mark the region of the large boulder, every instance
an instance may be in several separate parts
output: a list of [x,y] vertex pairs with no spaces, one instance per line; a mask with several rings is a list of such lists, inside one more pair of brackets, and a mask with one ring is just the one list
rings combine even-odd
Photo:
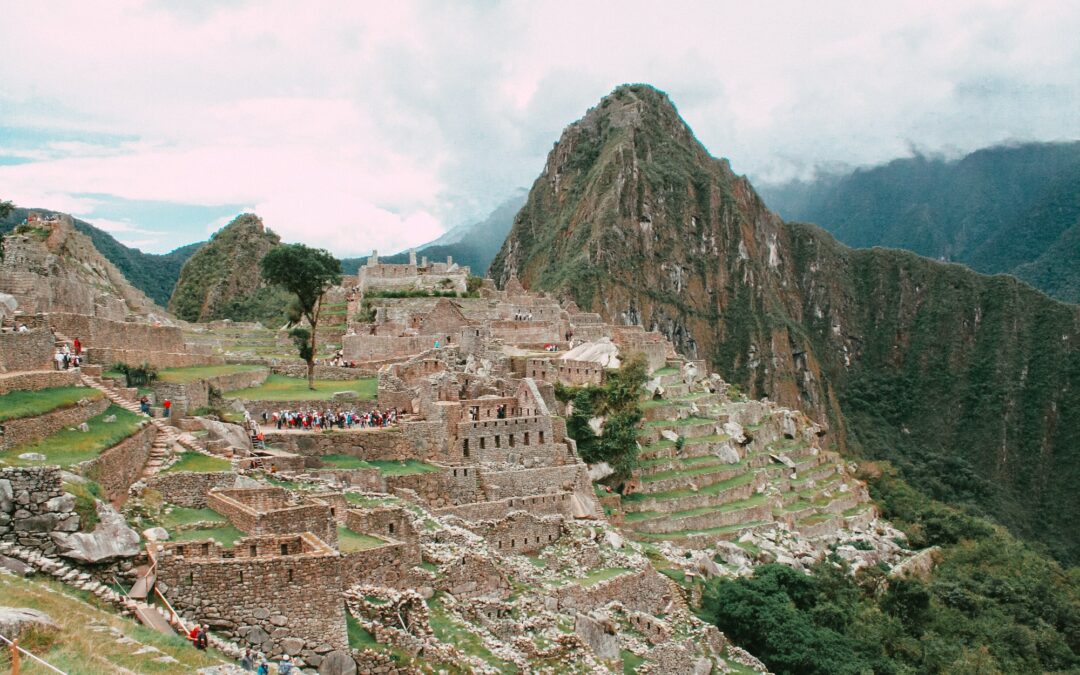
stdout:
[[248,450],[252,450],[251,440],[248,434],[242,426],[225,422],[200,417],[200,421],[209,434],[212,439],[223,440],[231,447]]
[[608,621],[599,621],[583,614],[577,614],[575,622],[575,632],[592,650],[600,658],[606,660],[613,660],[619,658],[619,649],[618,632],[615,626]]
[[49,632],[58,631],[60,627],[50,616],[36,609],[9,607],[0,606],[0,634],[12,640],[20,638],[32,630]]
[[18,306],[18,302],[14,296],[6,293],[0,293],[0,320],[13,316]]
[[89,563],[96,563],[136,556],[140,550],[140,535],[128,526],[123,516],[109,505],[99,502],[97,506],[97,513],[100,521],[91,533],[79,532],[54,532],[50,535],[58,547],[61,556]]
[[344,651],[333,651],[325,655],[318,668],[319,675],[356,675],[357,671],[357,666],[355,661],[349,653]]

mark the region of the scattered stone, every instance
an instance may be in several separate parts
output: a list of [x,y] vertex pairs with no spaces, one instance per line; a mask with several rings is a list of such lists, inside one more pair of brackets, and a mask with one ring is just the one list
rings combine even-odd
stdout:
[[89,426],[87,422],[82,422],[76,427],[79,432],[86,433],[90,432]]
[[59,631],[59,625],[47,614],[37,609],[27,608],[5,607],[0,606],[0,633],[9,639],[17,639],[22,637],[31,630],[50,632]]
[[162,527],[152,527],[144,530],[142,534],[144,538],[151,542],[164,541],[169,540],[170,536],[167,530]]
[[19,455],[19,459],[26,461],[44,461],[48,458],[44,454],[38,453],[29,452],[27,453],[23,453]]
[[117,418],[115,414],[111,414],[107,416],[102,420],[106,423],[112,423],[116,422]]
[[333,651],[325,655],[318,667],[319,675],[356,675],[357,671],[357,666],[355,661],[349,653],[340,651]]

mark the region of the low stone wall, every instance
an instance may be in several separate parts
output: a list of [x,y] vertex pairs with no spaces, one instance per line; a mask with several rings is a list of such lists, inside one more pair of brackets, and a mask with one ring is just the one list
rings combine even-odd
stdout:
[[[54,410],[39,416],[8,420],[0,425],[0,450],[7,450],[21,445],[38,441],[45,438],[62,429],[74,427],[103,412],[109,407],[110,401],[102,396],[99,399]],[[93,389],[87,388],[87,396],[96,393]]]
[[342,560],[342,574],[346,588],[360,583],[400,589],[415,586],[416,576],[412,569],[421,564],[422,558],[418,543],[389,540],[386,545],[370,549],[344,554]]
[[54,340],[50,331],[44,328],[35,328],[22,333],[16,332],[0,332],[0,373],[11,371],[40,370],[47,370],[55,367],[53,356],[55,351]]
[[546,492],[558,492],[573,491],[577,488],[584,488],[588,481],[584,465],[572,464],[563,466],[495,472],[484,472],[483,477],[484,486],[488,499],[492,501],[513,496],[536,495]]
[[223,365],[224,361],[223,357],[206,354],[198,354],[185,352],[177,353],[140,349],[114,349],[98,347],[87,347],[85,351],[86,357],[89,362],[107,366],[118,362],[136,365],[147,363],[158,369],[213,365]]
[[350,508],[345,515],[345,525],[355,532],[368,534],[382,538],[388,538],[401,541],[418,542],[419,536],[412,523],[411,514],[402,507],[394,506],[384,506],[367,508]]
[[567,584],[552,591],[552,595],[556,600],[559,611],[574,610],[581,610],[585,611],[602,606],[614,601],[620,602],[628,609],[654,615],[662,614],[674,598],[674,591],[664,576],[649,567],[642,571],[623,574],[588,587],[573,583]]
[[147,480],[147,487],[161,494],[165,501],[182,507],[200,509],[207,507],[207,493],[213,488],[228,488],[235,485],[237,476],[231,472],[186,472],[168,472],[156,474]]
[[338,454],[354,456],[364,460],[377,459],[397,460],[414,459],[424,459],[410,444],[399,427],[322,431],[318,432],[281,432],[271,431],[265,434],[267,444],[279,447],[287,451],[307,457],[315,457]]
[[556,493],[549,493],[520,497],[514,497],[493,501],[468,503],[436,509],[437,515],[454,515],[468,521],[498,520],[513,510],[524,510],[536,515],[560,515],[568,517],[572,516],[570,503],[571,493],[564,491]]
[[223,515],[238,529],[251,535],[284,534],[302,532],[310,532],[328,544],[337,545],[336,519],[331,514],[329,505],[322,503],[311,503],[293,504],[287,502],[287,492],[280,488],[227,488],[212,490],[207,497],[207,505]]
[[107,497],[111,500],[121,499],[126,496],[131,485],[139,479],[149,458],[152,446],[157,433],[157,428],[148,423],[144,427],[118,444],[106,450],[83,467],[83,474],[101,485]]
[[558,540],[562,533],[563,517],[559,515],[538,516],[524,511],[515,511],[498,520],[474,522],[466,527],[483,537],[496,549],[502,553],[519,553],[524,554],[535,553]]
[[0,541],[10,541],[26,547],[38,550],[46,555],[55,555],[57,548],[50,535],[53,531],[74,532],[79,529],[79,517],[74,511],[75,499],[63,492],[61,470],[57,467],[11,467],[0,469]]
[[730,511],[715,511],[674,520],[667,518],[659,518],[633,523],[633,529],[641,532],[656,533],[662,533],[674,531],[707,529],[757,521],[772,521],[772,508],[769,503],[764,502],[757,505]]
[[713,494],[704,494],[692,495],[676,499],[652,499],[648,498],[634,502],[634,510],[641,511],[656,511],[664,513],[711,507],[727,503],[746,499],[754,495],[763,481],[760,477],[756,476],[747,483],[736,485]]
[[437,581],[437,588],[453,594],[459,600],[483,597],[507,598],[511,592],[511,586],[505,575],[498,569],[490,558],[484,555],[470,553],[465,555],[460,559],[441,568],[443,574]]
[[79,371],[69,369],[65,371],[47,370],[24,372],[14,372],[0,376],[0,395],[17,390],[35,391],[46,388],[74,386],[80,384]]
[[[314,375],[317,380],[330,381],[352,380],[364,378],[373,378],[378,376],[378,368],[366,367],[349,368],[340,366],[316,365],[314,369]],[[303,363],[278,363],[270,366],[273,373],[292,377],[307,379],[307,366]]]

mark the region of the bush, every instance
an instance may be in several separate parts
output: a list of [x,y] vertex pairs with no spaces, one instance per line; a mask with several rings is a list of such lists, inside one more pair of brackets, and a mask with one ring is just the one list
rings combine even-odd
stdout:
[[158,377],[157,369],[145,362],[141,365],[135,366],[119,362],[112,366],[112,370],[118,371],[124,374],[127,387],[149,387]]

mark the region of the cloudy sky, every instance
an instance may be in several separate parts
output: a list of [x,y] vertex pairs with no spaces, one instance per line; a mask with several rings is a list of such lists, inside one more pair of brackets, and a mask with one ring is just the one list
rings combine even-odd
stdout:
[[288,241],[305,241],[347,256],[377,249],[389,252],[428,241],[452,226],[482,216],[516,188],[532,184],[561,129],[621,82],[647,82],[667,91],[708,149],[757,181],[780,180],[835,163],[871,164],[919,150],[954,154],[1009,140],[1080,140],[1080,2],[1007,2],[637,2],[286,2],[0,1],[0,196],[19,205],[67,211],[107,229],[123,242],[157,253],[203,238],[240,212],[252,209]]

